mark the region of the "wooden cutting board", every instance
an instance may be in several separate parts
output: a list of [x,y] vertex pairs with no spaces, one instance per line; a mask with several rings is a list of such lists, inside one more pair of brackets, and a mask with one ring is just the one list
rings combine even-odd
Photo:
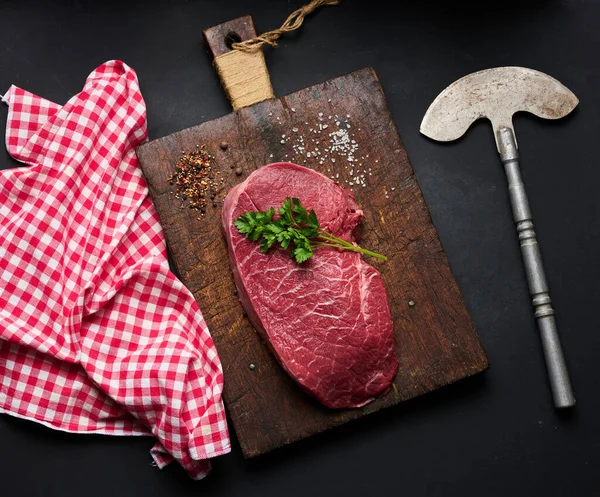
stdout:
[[[277,99],[266,100],[222,117],[142,145],[137,152],[165,233],[172,258],[184,284],[193,292],[211,331],[224,368],[226,407],[245,457],[252,457],[433,390],[485,370],[489,365],[429,214],[375,72],[368,67]],[[329,410],[301,391],[280,367],[245,316],[236,294],[220,224],[221,201],[229,189],[262,165],[279,161],[290,161],[316,169],[354,191],[357,202],[365,212],[362,246],[389,256],[387,263],[371,258],[367,260],[381,272],[391,305],[399,370],[390,393],[361,409]],[[214,157],[213,164],[225,181],[214,208],[210,203],[204,215],[181,206],[181,202],[175,198],[168,180],[182,151],[192,151],[204,143]],[[243,40],[255,36],[251,18],[246,17],[206,30],[205,36],[214,55],[227,51],[223,36],[234,30]],[[348,146],[332,152],[330,139],[348,137]],[[225,151],[218,145],[222,142],[229,144]],[[233,168],[239,167],[244,171],[238,176]]]

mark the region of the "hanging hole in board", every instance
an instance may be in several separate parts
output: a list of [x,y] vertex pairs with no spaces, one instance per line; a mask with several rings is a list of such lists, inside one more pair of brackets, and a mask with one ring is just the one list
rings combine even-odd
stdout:
[[241,37],[235,32],[234,31],[230,31],[225,35],[224,40],[226,45],[231,51],[233,43],[238,43],[242,41]]

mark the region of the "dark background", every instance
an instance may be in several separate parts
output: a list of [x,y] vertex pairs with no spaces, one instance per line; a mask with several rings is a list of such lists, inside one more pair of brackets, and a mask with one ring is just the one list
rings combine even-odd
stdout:
[[[598,291],[600,242],[598,188],[600,181],[597,147],[600,128],[599,78],[600,10],[599,1],[449,2],[404,1],[390,2],[344,0],[340,6],[324,8],[307,20],[300,32],[286,36],[278,49],[265,51],[276,95],[281,95],[369,65],[376,69],[449,259],[490,360],[491,369],[482,375],[254,460],[244,461],[235,440],[232,453],[214,461],[212,474],[195,483],[175,464],[163,471],[150,467],[152,439],[63,434],[10,416],[0,416],[0,496],[36,496],[270,496],[357,495],[458,496],[600,496],[599,374]],[[303,0],[214,1],[194,2],[10,2],[0,1],[0,93],[12,83],[62,104],[80,90],[87,74],[102,62],[118,57],[137,70],[147,107],[151,139],[230,112],[202,40],[202,29],[250,13],[259,32],[277,27]],[[578,404],[574,411],[558,413],[553,409],[511,215],[502,168],[498,161],[489,124],[479,121],[461,141],[446,146],[428,140],[417,132],[428,103],[449,83],[470,72],[499,65],[520,65],[544,71],[559,79],[579,97],[581,104],[569,117],[555,123],[520,114],[515,121],[523,169]],[[16,166],[6,152],[0,152],[0,168]],[[2,133],[8,110],[0,106]]]

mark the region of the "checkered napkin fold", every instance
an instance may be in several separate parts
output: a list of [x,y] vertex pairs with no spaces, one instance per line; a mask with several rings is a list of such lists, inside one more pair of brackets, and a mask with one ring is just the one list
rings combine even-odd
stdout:
[[230,446],[222,398],[223,376],[217,352],[201,313],[191,293],[169,271],[164,236],[135,154],[135,148],[147,138],[146,111],[135,72],[121,61],[110,61],[97,68],[88,78],[82,91],[61,107],[12,85],[2,100],[9,105],[6,145],[11,156],[28,166],[0,171],[0,411],[68,432],[156,436],[157,442],[150,452],[159,468],[176,459],[194,479],[199,479],[210,471],[209,458],[229,452]]

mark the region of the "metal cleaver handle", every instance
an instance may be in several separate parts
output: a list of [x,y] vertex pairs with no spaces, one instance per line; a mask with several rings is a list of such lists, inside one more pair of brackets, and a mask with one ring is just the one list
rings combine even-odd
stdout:
[[532,216],[519,167],[519,158],[513,131],[507,127],[502,127],[497,132],[501,160],[505,168],[513,214],[519,239],[530,292],[542,344],[555,407],[560,408],[575,406],[575,401],[561,345],[542,262],[541,255],[533,225]]

